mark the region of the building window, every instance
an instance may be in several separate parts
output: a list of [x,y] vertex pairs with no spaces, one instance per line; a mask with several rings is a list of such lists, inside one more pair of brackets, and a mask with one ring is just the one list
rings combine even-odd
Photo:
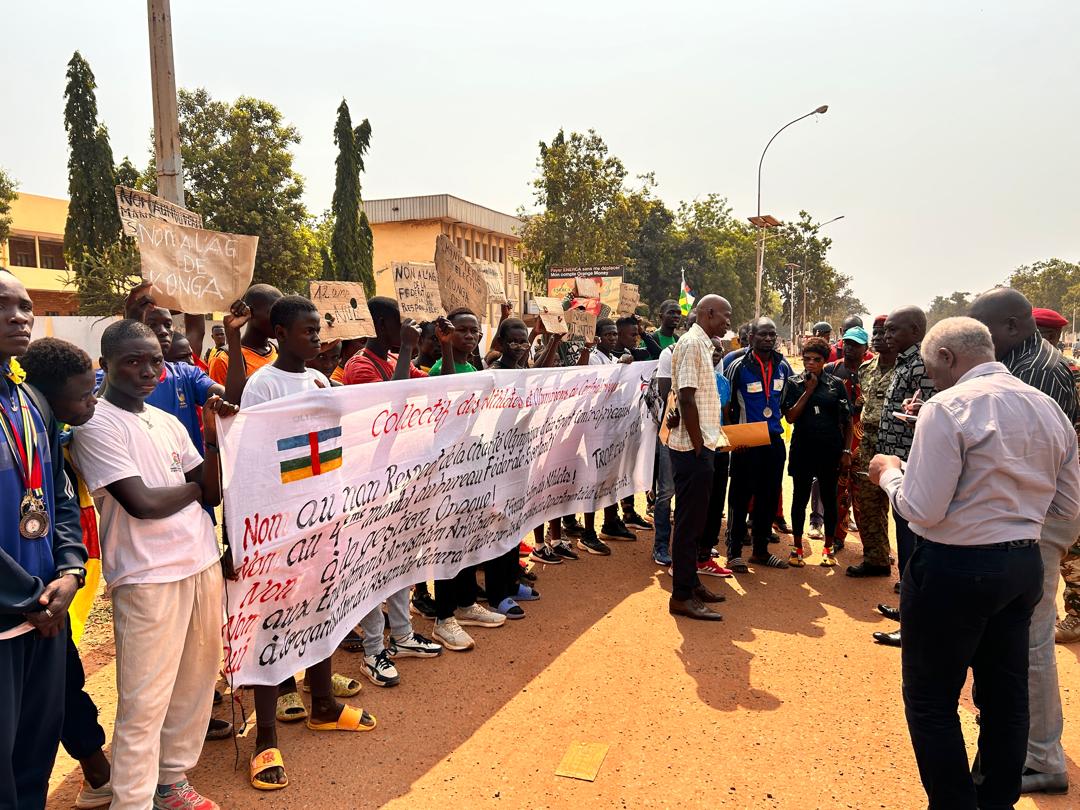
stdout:
[[505,263],[505,257],[504,248],[500,247],[498,249],[498,262],[501,264]]
[[464,255],[467,257],[471,257],[471,252],[470,254],[471,246],[471,241],[466,239],[464,246]]
[[463,251],[463,242],[461,237],[460,236],[456,238],[456,244],[459,251]]
[[479,241],[475,241],[474,244],[474,256],[479,257],[481,253],[481,245]]
[[34,238],[24,238],[12,237],[9,241],[9,254],[12,265],[23,267],[37,267]]
[[50,241],[39,239],[39,245],[40,259],[42,268],[51,269],[64,269],[66,265],[63,252],[63,243],[58,241]]
[[45,314],[47,316],[60,316],[61,313],[58,311],[46,311]]

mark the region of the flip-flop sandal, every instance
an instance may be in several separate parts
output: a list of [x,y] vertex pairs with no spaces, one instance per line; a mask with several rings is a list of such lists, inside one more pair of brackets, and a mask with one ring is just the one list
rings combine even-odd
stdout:
[[[341,698],[350,698],[361,692],[362,686],[360,682],[347,676],[336,673],[332,675],[332,693],[334,697]],[[304,691],[310,693],[311,689],[306,677],[303,683]]]
[[365,732],[373,730],[377,724],[376,718],[362,709],[349,705],[345,705],[337,721],[326,723],[315,723],[309,718],[306,724],[308,729],[315,731],[332,731]]
[[748,573],[749,570],[746,562],[741,556],[728,560],[726,567],[736,573]]
[[281,722],[297,722],[305,719],[309,716],[308,711],[298,693],[294,691],[283,695],[278,695],[276,706],[276,719]]
[[803,567],[806,565],[804,558],[794,551],[790,555],[788,561],[789,566],[794,567]]
[[354,631],[350,631],[339,645],[339,649],[351,653],[358,653],[363,652],[363,638]]
[[269,748],[255,755],[250,761],[250,782],[253,788],[264,791],[280,790],[288,786],[289,782],[287,774],[283,783],[266,782],[258,778],[269,769],[280,766],[284,774],[284,764],[280,750],[276,748]]
[[205,741],[213,741],[227,739],[232,737],[234,733],[234,729],[233,724],[227,721],[211,718],[209,722],[207,731],[205,737]]
[[534,601],[540,598],[539,592],[527,585],[519,583],[517,595],[514,598],[519,601]]
[[752,557],[748,558],[750,563],[778,569],[785,569],[789,567],[788,563],[774,555],[770,554],[768,558]]

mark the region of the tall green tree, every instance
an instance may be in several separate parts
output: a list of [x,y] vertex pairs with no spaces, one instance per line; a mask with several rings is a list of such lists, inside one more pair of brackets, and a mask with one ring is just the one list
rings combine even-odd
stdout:
[[68,64],[64,120],[69,142],[69,205],[64,238],[65,253],[77,275],[83,272],[86,256],[106,250],[119,241],[121,230],[114,189],[116,182],[112,151],[105,126],[99,123],[95,92],[96,82],[88,62],[76,51]]
[[584,134],[573,132],[568,138],[561,129],[549,144],[540,142],[540,154],[536,165],[539,173],[533,183],[535,205],[541,209],[538,213],[529,213],[523,207],[519,212],[525,223],[522,230],[522,240],[525,251],[523,269],[534,284],[542,286],[549,266],[574,265],[624,264],[630,259],[630,245],[637,237],[652,185],[651,176],[643,176],[641,189],[632,189],[626,185],[627,172],[621,161],[609,153],[607,145],[594,130]]
[[364,157],[370,145],[371,127],[367,119],[354,129],[347,103],[344,99],[338,107],[334,138],[339,151],[336,161],[336,178],[332,206],[334,220],[330,253],[334,275],[337,280],[363,283],[369,296],[374,295],[375,287],[373,267],[373,240],[368,220],[362,209],[360,174],[364,169]]
[[[185,178],[185,200],[188,208],[201,214],[208,229],[259,236],[253,281],[274,285],[287,292],[307,292],[307,282],[323,273],[318,244],[303,200],[304,180],[293,168],[292,146],[301,141],[296,128],[285,123],[279,110],[270,102],[243,96],[232,102],[215,101],[205,89],[181,90],[177,93],[181,147]],[[139,184],[151,191],[156,191],[156,173],[151,165],[143,174]]]
[[6,241],[10,235],[11,218],[10,211],[12,202],[17,196],[17,182],[0,166],[0,243]]
[[1063,314],[1075,306],[1076,296],[1069,296],[1069,290],[1080,285],[1080,264],[1055,258],[1020,266],[1010,275],[1007,281],[1008,285],[1022,292],[1031,302],[1033,306],[1049,308]]
[[927,319],[927,325],[931,326],[948,317],[967,316],[972,300],[972,295],[967,292],[957,291],[948,296],[936,296],[931,302],[926,311]]

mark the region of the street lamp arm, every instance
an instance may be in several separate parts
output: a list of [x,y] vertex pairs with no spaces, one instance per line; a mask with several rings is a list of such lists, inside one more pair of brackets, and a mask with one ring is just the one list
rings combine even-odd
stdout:
[[764,157],[768,149],[779,134],[792,125],[813,115],[824,113],[828,106],[824,105],[823,106],[793,120],[782,127],[771,137],[763,151],[759,160],[758,177],[757,214],[760,218],[761,212],[761,177]]

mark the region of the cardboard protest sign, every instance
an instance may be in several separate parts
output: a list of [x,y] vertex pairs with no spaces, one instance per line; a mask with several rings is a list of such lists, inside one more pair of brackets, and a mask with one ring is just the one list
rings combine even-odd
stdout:
[[395,296],[399,303],[402,319],[411,318],[417,322],[432,321],[445,314],[440,299],[439,277],[434,263],[398,262],[391,265]]
[[364,287],[361,283],[324,281],[311,281],[309,298],[318,308],[322,322],[321,337],[322,342],[328,342],[333,340],[375,336],[373,321],[367,306]]
[[547,332],[551,334],[566,334],[568,330],[561,301],[555,298],[541,297],[534,297],[534,301],[538,309],[538,316]]
[[575,281],[576,296],[580,298],[593,299],[598,299],[600,294],[600,287],[596,278],[578,277]]
[[631,315],[636,313],[637,308],[640,304],[640,295],[638,285],[633,284],[623,281],[620,286],[619,302],[616,310],[619,315]]
[[141,220],[156,219],[195,228],[203,228],[203,221],[201,216],[147,192],[135,190],[117,185],[115,189],[116,199],[124,235],[138,238],[138,224]]
[[230,584],[224,632],[224,669],[236,684],[272,685],[331,655],[349,630],[385,598],[417,582],[452,578],[458,571],[504,554],[535,526],[565,514],[596,511],[652,484],[656,434],[643,385],[657,364],[652,362],[589,367],[482,371],[375,385],[344,386],[266,402],[219,423],[225,506],[237,582]]
[[482,273],[466,259],[447,235],[441,234],[437,237],[434,259],[438,277],[441,302],[445,313],[461,307],[469,308],[480,317],[486,317],[488,302],[488,286]]
[[155,219],[145,219],[137,221],[136,234],[140,252],[142,277],[153,285],[153,296],[159,306],[188,313],[224,312],[245,293],[252,280],[258,237],[209,231]]
[[480,272],[487,286],[489,303],[499,305],[507,301],[507,296],[503,279],[502,271],[498,265],[492,262],[483,261],[473,262]]
[[595,335],[597,319],[597,314],[581,309],[569,309],[562,313],[567,327],[567,334],[569,339],[579,339],[585,342],[592,340]]

